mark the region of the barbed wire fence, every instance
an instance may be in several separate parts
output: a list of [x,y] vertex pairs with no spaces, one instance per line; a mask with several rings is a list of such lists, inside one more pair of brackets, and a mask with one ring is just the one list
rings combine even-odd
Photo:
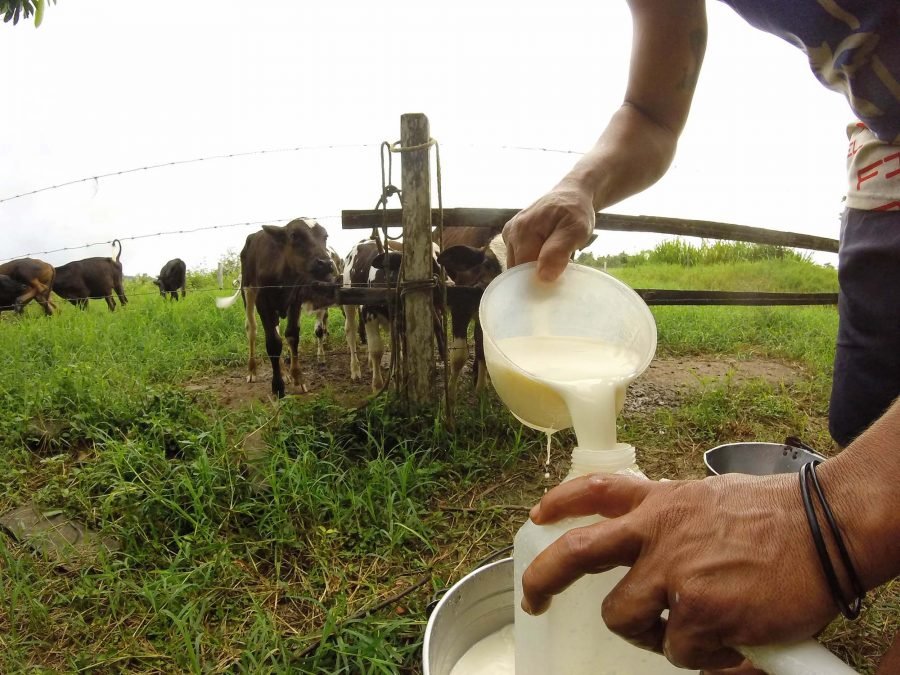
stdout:
[[[259,156],[312,151],[381,148],[385,143],[303,145],[229,153],[216,154],[144,165],[89,175],[28,190],[0,198],[0,205],[24,198],[94,181],[124,176],[131,174],[194,164]],[[292,216],[204,226],[186,227],[115,237],[121,241],[132,241],[165,236],[191,234],[200,232],[287,222],[297,216]],[[483,150],[514,151],[571,155],[583,155],[581,151],[559,148],[502,144],[494,145],[484,145],[469,143],[445,143],[443,147]],[[0,258],[0,263],[22,258],[81,250],[113,243],[113,238],[42,250],[31,251]],[[324,221],[341,219],[340,215],[309,216]]]

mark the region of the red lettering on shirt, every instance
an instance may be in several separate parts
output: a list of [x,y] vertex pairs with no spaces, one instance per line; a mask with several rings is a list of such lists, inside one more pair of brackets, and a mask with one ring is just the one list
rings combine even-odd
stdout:
[[[899,152],[883,157],[884,164],[890,162],[894,160],[898,160],[898,165],[900,165],[900,152]],[[898,168],[885,174],[885,178],[888,179],[892,178],[900,173],[900,168]]]
[[[882,159],[867,166],[862,168],[857,171],[857,190],[859,190],[863,182],[877,176],[879,171],[871,171],[885,162]],[[864,172],[868,172],[872,172],[867,174]]]

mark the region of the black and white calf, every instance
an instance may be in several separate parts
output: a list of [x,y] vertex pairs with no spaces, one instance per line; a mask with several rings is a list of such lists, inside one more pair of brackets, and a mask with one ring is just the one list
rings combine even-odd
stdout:
[[[506,246],[499,231],[484,228],[461,227],[447,229],[444,233],[444,250],[437,258],[455,285],[474,287],[483,289],[506,269]],[[458,296],[448,301],[452,325],[452,339],[449,358],[450,374],[449,388],[451,400],[455,398],[460,374],[468,359],[467,333],[469,324],[474,320],[475,361],[473,368],[476,392],[481,392],[487,383],[487,374],[484,357],[483,336],[478,317],[479,299],[466,296]]]
[[[324,343],[329,334],[328,327],[328,319],[329,307],[316,308],[310,303],[304,303],[302,310],[315,315],[316,317],[315,329],[314,333],[317,341],[317,359],[322,362],[325,356]],[[328,253],[332,262],[334,279],[340,279],[342,275],[343,271],[344,262],[338,253],[332,249],[328,247]]]
[[[384,378],[380,367],[384,351],[382,331],[392,335],[389,307],[385,302],[376,304],[348,305],[343,306],[345,316],[345,333],[350,355],[351,380],[360,380],[362,373],[357,353],[359,342],[358,336],[360,324],[364,327],[369,365],[372,371],[372,390],[378,392],[384,385]],[[369,287],[380,288],[393,287],[398,279],[402,254],[398,245],[392,245],[391,250],[380,252],[376,241],[369,239],[356,244],[344,260],[343,283],[344,287]],[[440,318],[440,312],[435,312],[435,332],[439,349],[443,354],[446,349],[446,341]],[[439,249],[434,245],[434,270],[436,274],[440,272],[436,258]],[[439,303],[439,293],[435,291],[435,302]]]

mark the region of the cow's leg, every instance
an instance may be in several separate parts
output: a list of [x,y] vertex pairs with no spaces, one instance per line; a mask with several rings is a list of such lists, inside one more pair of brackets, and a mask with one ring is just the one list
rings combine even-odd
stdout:
[[325,354],[324,344],[328,334],[328,309],[324,308],[316,312],[315,334],[317,341],[317,358],[320,362],[324,362]]
[[294,385],[299,388],[302,393],[306,393],[309,389],[303,380],[302,372],[300,367],[298,355],[299,348],[300,328],[299,317],[301,309],[300,304],[290,306],[288,314],[287,326],[285,332],[285,337],[287,341],[290,354],[290,373],[291,379]]
[[258,291],[256,288],[246,288],[245,309],[246,314],[245,325],[246,333],[249,345],[249,354],[247,383],[253,382],[257,374],[257,364],[255,355],[257,328],[256,323],[256,302]]
[[[186,284],[181,287],[181,298],[184,299],[186,295]],[[177,289],[176,292],[177,294]]]
[[114,289],[117,295],[122,306],[124,307],[128,302],[127,298],[124,292],[124,289],[122,279],[119,279],[114,282]]
[[52,315],[56,309],[50,298],[51,289],[36,279],[29,284],[29,289],[21,296],[17,298],[17,302],[22,304],[23,306],[32,299],[35,299],[42,307],[46,315]]
[[484,350],[483,333],[480,322],[476,320],[474,330],[475,352],[474,374],[475,376],[475,392],[479,394],[484,390],[488,381],[488,374],[486,366]]
[[22,295],[18,296],[15,300],[15,304],[23,306],[32,300],[38,297],[38,290],[31,285]]
[[[458,389],[458,383],[460,375],[468,358],[468,351],[467,342],[465,334],[458,336],[454,334],[449,353],[449,368],[450,368],[448,389],[451,402],[455,402]],[[454,325],[454,333],[456,333],[456,328]]]
[[260,316],[263,326],[265,337],[266,350],[272,367],[272,381],[271,390],[279,399],[285,396],[285,386],[281,370],[282,339],[278,330],[278,315],[274,312],[261,309]]
[[372,374],[372,389],[376,392],[380,390],[384,385],[384,381],[381,366],[381,361],[384,351],[379,324],[380,326],[381,321],[379,317],[373,315],[366,317],[365,328],[367,343],[368,359]]
[[104,298],[108,306],[109,311],[111,311],[111,312],[115,310],[116,304],[111,294],[104,297]]
[[448,388],[451,403],[455,401],[458,391],[458,384],[459,378],[468,358],[467,333],[468,326],[473,314],[473,309],[465,305],[461,306],[450,306],[451,315],[452,341],[449,351],[449,381]]
[[344,305],[345,321],[344,327],[345,331],[345,337],[350,354],[350,372],[351,380],[355,381],[361,378],[361,370],[357,354],[357,348],[358,344],[357,333],[359,326],[359,306],[355,305]]

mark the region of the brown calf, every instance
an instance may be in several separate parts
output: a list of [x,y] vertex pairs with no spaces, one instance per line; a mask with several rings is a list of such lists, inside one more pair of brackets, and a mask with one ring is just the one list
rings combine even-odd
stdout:
[[34,299],[41,305],[47,315],[52,315],[56,308],[50,299],[51,288],[54,283],[55,275],[54,269],[49,263],[36,259],[24,258],[5,263],[0,266],[0,274],[6,275],[14,281],[23,284],[27,287],[23,294],[17,297],[15,303],[21,307]]
[[266,225],[259,231],[248,236],[241,252],[241,289],[231,298],[217,299],[217,305],[224,309],[235,302],[238,292],[244,296],[246,315],[246,326],[250,352],[247,382],[253,382],[257,368],[255,353],[256,329],[256,312],[258,312],[264,329],[267,354],[272,366],[272,392],[280,398],[285,395],[285,386],[281,371],[282,340],[278,329],[279,319],[288,318],[285,333],[291,355],[290,373],[293,383],[303,392],[308,391],[302,377],[298,359],[299,335],[299,316],[302,304],[309,303],[312,309],[327,306],[332,296],[331,289],[317,289],[317,285],[333,283],[333,264],[326,247],[327,232],[316,220],[299,218],[282,227]]

